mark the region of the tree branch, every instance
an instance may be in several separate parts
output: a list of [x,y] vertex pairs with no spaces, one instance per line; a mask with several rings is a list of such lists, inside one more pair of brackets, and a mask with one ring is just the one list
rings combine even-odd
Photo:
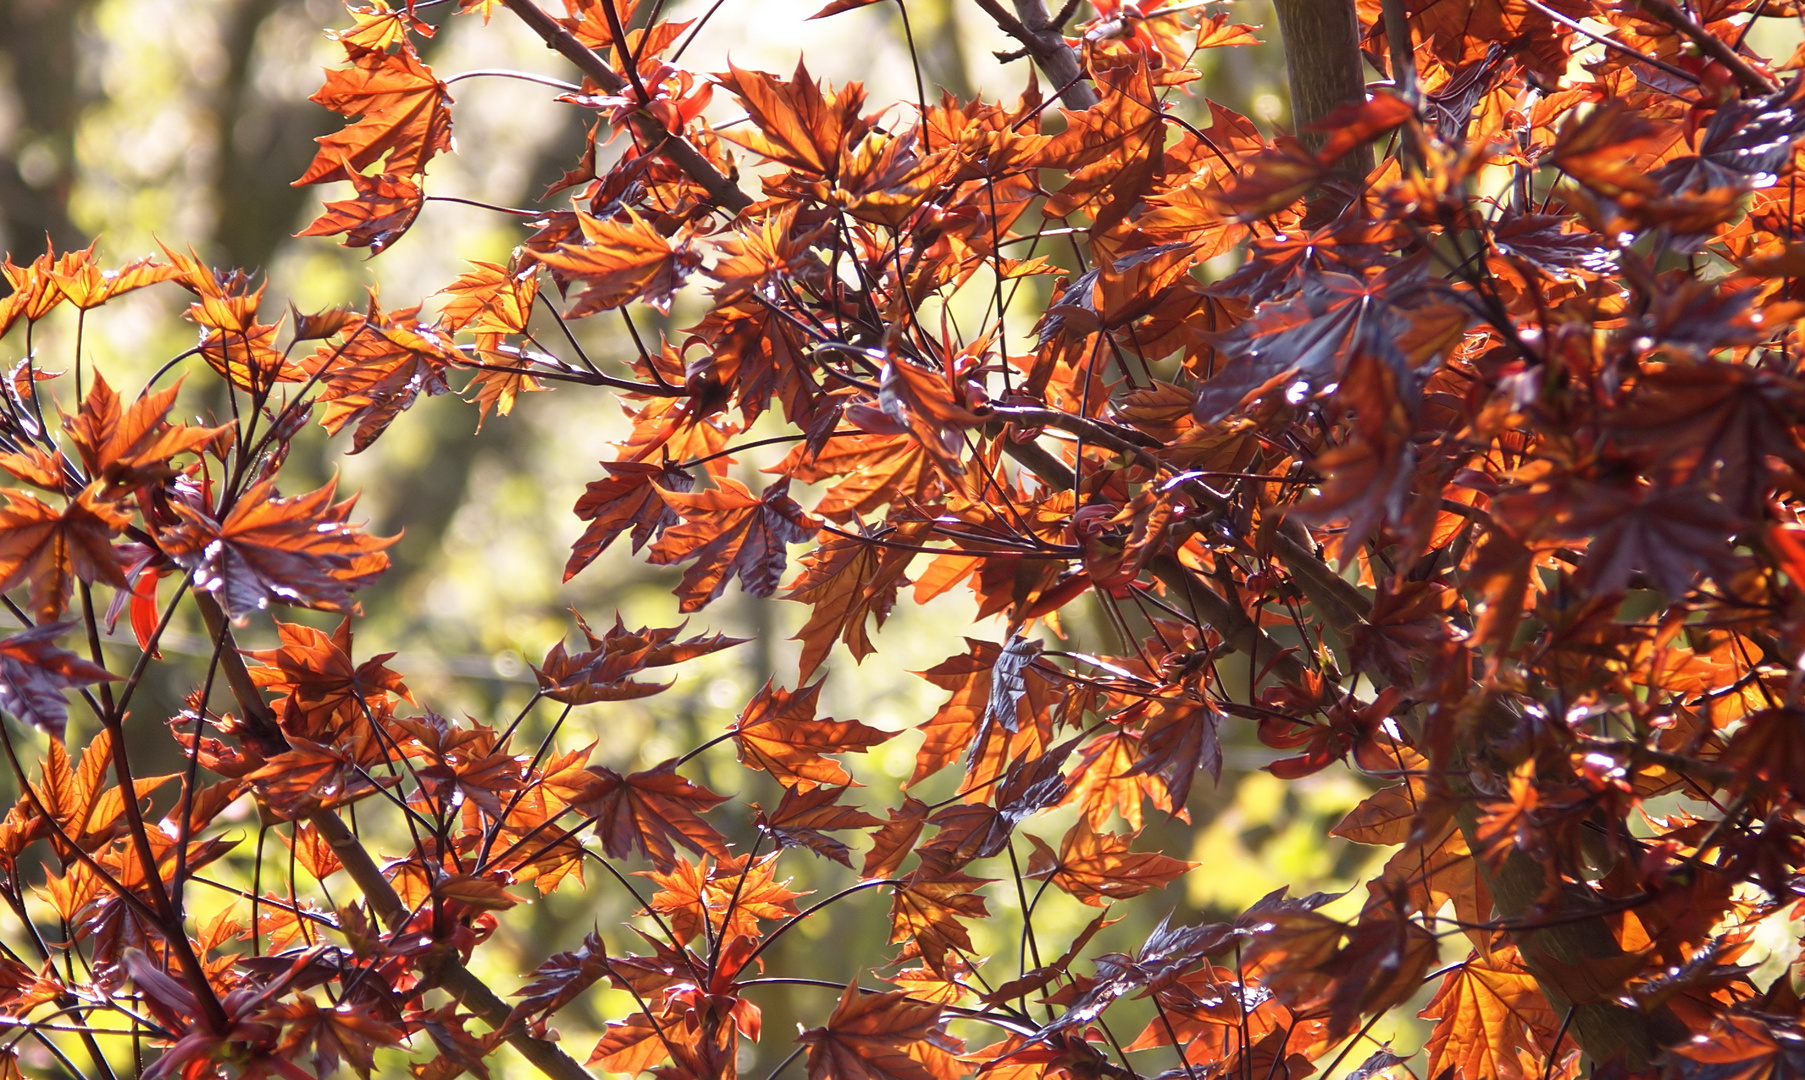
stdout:
[[[635,113],[633,123],[650,152],[662,154],[707,191],[713,204],[736,215],[752,205],[753,199],[744,193],[732,179],[722,174],[692,145],[642,108]],[[619,94],[628,89],[628,85],[601,56],[590,49],[531,0],[503,0],[504,4],[552,49],[569,60],[590,79],[609,94]]]
[[1053,22],[1041,0],[1013,0],[1016,13],[1012,15],[998,0],[977,0],[979,6],[1010,36],[1020,42],[1028,54],[1059,91],[1060,100],[1068,108],[1075,110],[1089,109],[1100,101],[1096,92],[1085,77],[1078,52],[1066,44],[1059,28]]
[[[227,617],[212,594],[197,591],[194,596],[210,635],[222,643],[218,653],[228,686],[244,717],[239,736],[269,758],[289,749],[287,739],[251,676],[232,635]],[[392,933],[404,925],[411,914],[372,856],[336,813],[322,810],[306,818],[326,841],[367,900],[383,926]],[[447,950],[428,966],[440,984],[493,1029],[501,1031],[511,1012],[510,1007],[462,963],[455,953]],[[518,1028],[508,1033],[505,1040],[547,1076],[557,1080],[593,1080],[585,1068],[556,1045]]]
[[1696,45],[1706,54],[1729,70],[1744,90],[1756,94],[1772,94],[1776,89],[1774,83],[1755,69],[1727,43],[1712,34],[1668,0],[1636,0],[1641,9],[1674,29]]
[[[1274,0],[1286,59],[1292,122],[1305,146],[1314,152],[1322,148],[1327,134],[1305,130],[1323,119],[1338,105],[1365,100],[1365,84],[1359,42],[1359,25],[1353,0]],[[1355,147],[1336,164],[1335,171],[1357,185],[1364,181],[1374,165],[1370,146]]]

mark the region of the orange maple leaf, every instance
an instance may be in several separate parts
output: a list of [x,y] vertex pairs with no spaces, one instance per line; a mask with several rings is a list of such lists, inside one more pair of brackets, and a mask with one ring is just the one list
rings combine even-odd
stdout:
[[984,899],[976,891],[988,881],[925,863],[895,887],[891,912],[891,943],[908,942],[916,948],[925,962],[936,971],[943,971],[950,951],[970,952],[973,947],[969,932],[960,920],[964,918],[983,918],[989,914]]
[[414,700],[399,675],[384,665],[395,653],[383,653],[354,665],[352,658],[352,635],[350,619],[346,617],[331,634],[304,625],[276,620],[280,648],[245,652],[259,664],[249,669],[256,684],[280,696],[272,703],[285,727],[316,738],[355,718],[360,706],[391,693],[410,702]]
[[626,629],[617,612],[617,623],[601,635],[595,634],[580,614],[576,619],[590,647],[585,651],[568,655],[561,641],[549,650],[542,666],[535,669],[543,693],[554,700],[574,704],[635,699],[661,692],[671,685],[636,681],[632,676],[648,668],[666,667],[743,643],[743,639],[718,634],[678,640],[682,627]]
[[183,502],[170,503],[182,523],[157,537],[166,555],[194,573],[194,588],[215,594],[229,615],[237,620],[274,602],[341,612],[352,607],[351,594],[374,579],[389,565],[384,549],[395,539],[371,537],[347,521],[356,497],[334,504],[335,481],[309,493],[283,499],[276,491],[273,480],[264,480],[244,492],[221,521]]
[[1035,852],[1026,875],[1031,878],[1044,877],[1083,903],[1099,907],[1155,889],[1164,887],[1200,864],[1172,858],[1157,852],[1131,852],[1132,834],[1095,833],[1086,819],[1082,819],[1067,833],[1057,854],[1038,837],[1028,835]]
[[635,1076],[667,1060],[670,1056],[667,1038],[644,1012],[634,1014],[625,1021],[614,1021],[607,1024],[605,1033],[592,1052],[587,1063],[609,1072]]
[[1426,1045],[1429,1075],[1439,1075],[1445,1068],[1454,1067],[1456,1075],[1497,1077],[1501,1080],[1527,1080],[1517,1052],[1519,1048],[1530,1051],[1534,1061],[1541,1062],[1552,1045],[1555,1032],[1562,1027],[1560,1014],[1545,999],[1534,976],[1521,966],[1513,946],[1495,950],[1489,960],[1476,956],[1446,975],[1433,1000],[1418,1015],[1437,1021]]
[[721,84],[742,100],[753,123],[741,128],[720,132],[720,136],[766,158],[818,177],[835,178],[843,151],[857,145],[872,128],[872,119],[859,117],[866,96],[862,84],[853,81],[834,93],[811,78],[805,65],[799,62],[790,82],[768,73],[737,68],[729,62],[729,72],[715,76]]
[[[792,640],[803,641],[799,678],[806,681],[828,655],[836,638],[845,642],[856,661],[875,651],[865,626],[871,616],[881,628],[895,602],[897,590],[909,582],[903,575],[916,552],[883,544],[880,539],[863,540],[824,531],[818,536],[820,547],[802,558],[805,569],[784,598],[813,606],[807,622]],[[896,530],[895,537],[906,544],[919,544],[932,530],[932,521],[905,522]]]
[[109,492],[118,493],[179,475],[169,460],[177,455],[197,451],[226,429],[167,424],[166,417],[178,394],[179,387],[146,393],[122,409],[120,397],[98,372],[77,415],[64,418],[63,435],[73,445],[92,479],[103,482]]
[[697,611],[724,592],[727,582],[737,575],[746,594],[767,597],[776,589],[787,562],[786,544],[803,541],[814,531],[812,522],[788,493],[789,479],[779,479],[755,498],[745,486],[730,478],[720,477],[715,490],[693,493],[659,488],[665,502],[685,518],[682,524],[668,529],[650,550],[648,560],[657,566],[695,559],[679,583],[680,610],[686,613]]
[[478,334],[520,334],[526,331],[538,293],[538,277],[533,266],[509,266],[483,261],[471,261],[472,270],[461,275],[437,295],[448,297],[442,309],[439,322],[445,330]]
[[768,815],[754,803],[754,819],[759,828],[773,837],[780,847],[805,846],[818,855],[833,859],[851,868],[849,849],[845,843],[825,834],[829,831],[881,825],[880,819],[860,809],[842,804],[838,801],[850,788],[846,787],[817,787],[807,793],[797,788],[786,788],[778,807]]
[[41,621],[52,621],[64,613],[75,579],[126,587],[126,580],[112,545],[113,538],[131,521],[131,515],[99,493],[99,485],[92,485],[60,511],[19,490],[0,490],[7,503],[0,510],[0,590],[7,590],[28,579],[31,585],[31,607]]
[[307,170],[294,186],[345,180],[381,161],[383,174],[412,179],[423,174],[433,155],[451,150],[451,95],[403,38],[401,50],[393,53],[364,49],[349,49],[350,68],[328,71],[325,83],[310,99],[335,112],[358,119],[339,132],[317,138],[321,147]]
[[847,786],[852,778],[839,763],[823,756],[830,753],[863,752],[892,738],[894,733],[877,730],[858,721],[837,721],[830,718],[815,719],[821,682],[791,692],[768,682],[730,727],[743,765],[766,772],[786,787],[807,791],[818,785]]
[[551,269],[561,287],[572,280],[586,287],[565,315],[579,317],[619,307],[638,299],[666,315],[675,292],[701,263],[701,256],[687,237],[674,241],[660,232],[652,223],[629,210],[622,217],[600,218],[582,211],[577,215],[584,242],[562,243],[552,250],[534,252],[534,258]]
[[681,519],[662,496],[661,491],[688,492],[695,482],[690,474],[667,463],[662,465],[635,461],[601,462],[609,475],[604,479],[590,482],[573,509],[577,518],[591,522],[574,545],[564,572],[564,581],[570,580],[611,545],[624,532],[631,530],[631,545],[634,553]]
[[936,1074],[910,1053],[919,1044],[947,1041],[940,1028],[941,1005],[915,1001],[902,991],[863,993],[855,981],[846,988],[826,1025],[803,1033],[797,1040],[808,1048],[808,1075],[811,1080],[937,1080]]
[[372,257],[393,244],[414,222],[424,205],[425,195],[420,185],[412,177],[386,174],[367,175],[350,170],[344,178],[351,182],[356,193],[353,199],[326,201],[323,213],[296,236],[326,236],[345,233],[344,247],[368,247]]
[[641,872],[661,887],[651,898],[648,906],[666,917],[679,942],[687,943],[703,933],[704,922],[718,937],[759,937],[759,920],[778,921],[798,914],[794,900],[807,893],[797,893],[775,878],[776,851],[748,865],[748,856],[714,862],[705,858],[696,864],[680,858],[670,871]]
[[433,397],[450,389],[444,377],[446,368],[464,359],[441,330],[418,322],[419,305],[385,313],[380,307],[377,289],[371,288],[367,315],[342,329],[338,345],[325,341],[301,366],[325,387],[318,400],[324,407],[321,424],[332,435],[354,421],[353,453],[361,452],[375,441],[400,412],[409,407],[421,392]]
[[839,475],[846,478],[830,487],[813,512],[838,523],[874,513],[886,505],[930,504],[943,487],[943,479],[919,441],[908,434],[859,434],[838,437],[816,452],[803,443],[766,471],[811,484]]

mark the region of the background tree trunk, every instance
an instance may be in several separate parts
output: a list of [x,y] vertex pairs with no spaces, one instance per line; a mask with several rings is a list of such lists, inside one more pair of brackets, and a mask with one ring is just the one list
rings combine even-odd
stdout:
[[[1353,0],[1274,0],[1285,53],[1293,123],[1307,147],[1320,149],[1325,135],[1304,130],[1344,102],[1365,100],[1365,78],[1359,44],[1360,30]],[[1354,181],[1363,180],[1374,164],[1370,148],[1362,146],[1344,157],[1336,170]]]
[[92,7],[91,0],[0,0],[0,46],[10,73],[11,91],[18,110],[17,125],[0,154],[0,243],[22,264],[41,253],[47,234],[58,250],[81,248],[88,240],[68,217],[68,202],[74,181],[74,133],[81,106],[76,41],[80,26]]

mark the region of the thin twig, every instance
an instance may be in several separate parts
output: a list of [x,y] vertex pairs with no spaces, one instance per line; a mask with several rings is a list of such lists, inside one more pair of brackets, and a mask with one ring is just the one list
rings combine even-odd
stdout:
[[[634,122],[645,143],[670,160],[706,191],[715,205],[737,216],[754,202],[732,179],[722,174],[688,141],[666,129],[663,123],[642,109],[635,113]],[[552,49],[572,62],[588,77],[610,94],[619,94],[629,85],[611,66],[531,0],[501,0],[504,4]]]

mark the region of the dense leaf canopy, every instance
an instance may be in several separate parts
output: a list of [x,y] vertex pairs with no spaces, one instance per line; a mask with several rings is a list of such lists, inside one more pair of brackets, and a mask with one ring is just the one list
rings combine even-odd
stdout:
[[[70,1075],[302,1077],[397,1068],[444,1080],[516,1051],[549,1076],[652,1072],[665,1080],[729,1079],[752,1043],[817,1079],[1372,1077],[1792,1077],[1805,1068],[1792,952],[1805,842],[1805,425],[1801,58],[1755,56],[1749,27],[1802,16],[1794,0],[1363,2],[1355,9],[1367,62],[1393,78],[1296,135],[1276,135],[1219,103],[1182,116],[1198,53],[1250,44],[1252,30],[1193,2],[1097,0],[1062,34],[1035,2],[980,3],[1043,70],[1011,101],[932,96],[888,104],[810,74],[681,67],[694,23],[641,0],[461,0],[468,17],[522,23],[579,71],[544,97],[593,115],[585,152],[521,226],[507,262],[475,262],[430,304],[268,315],[259,283],[175,251],[108,270],[92,247],[6,265],[0,333],[20,343],[0,403],[0,589],[17,626],[0,641],[0,708],[20,797],[0,825],[1,1074],[34,1052]],[[391,655],[358,656],[352,630],[390,555],[333,485],[296,488],[283,467],[310,422],[365,451],[422,398],[459,390],[490,423],[552,385],[626,407],[632,429],[580,499],[567,581],[615,546],[676,569],[680,611],[702,613],[730,590],[806,605],[798,671],[777,671],[711,742],[639,769],[598,763],[561,730],[570,713],[659,695],[684,665],[742,642],[680,627],[612,626],[542,652],[525,710],[495,723],[441,716]],[[313,100],[343,118],[296,184],[343,183],[305,233],[381,253],[415,225],[453,135],[452,93],[422,55],[423,10],[372,0],[331,36],[344,55]],[[1387,852],[1350,896],[1275,894],[1219,920],[1162,919],[1152,894],[1198,870],[1153,840],[1221,776],[1224,742],[1257,743],[1280,781],[1352,769],[1371,789],[1334,834]],[[854,678],[898,606],[965,592],[979,617],[920,678],[941,692],[902,792],[860,788],[857,760],[903,734],[821,711],[822,678]],[[74,359],[58,372],[33,347],[40,323],[149,287],[187,290],[198,343],[129,394]],[[584,887],[631,892],[633,916],[493,987],[473,969],[521,904]],[[173,620],[193,612],[208,635],[205,677],[173,717],[133,711]],[[774,942],[863,898],[889,925],[834,939],[845,979],[802,979],[771,964]],[[839,995],[797,1034],[764,1028],[763,988],[803,980]],[[714,790],[698,755],[717,744],[779,795],[759,806]],[[557,1041],[559,1011],[606,993],[612,1012],[592,1052]],[[636,350],[625,366],[590,357],[569,321],[620,319]],[[1433,1025],[1414,1061],[1368,1035],[1400,1010]],[[183,767],[148,776],[130,745],[164,719]],[[972,929],[1009,906],[1021,955],[981,956]],[[175,422],[179,369],[216,395],[210,423]],[[1050,891],[1102,912],[1050,934],[1034,915]],[[843,888],[810,898],[785,871],[817,860]],[[1066,648],[1066,623],[1103,623],[1108,648]],[[79,752],[63,743],[75,700],[100,732]],[[536,744],[521,727],[546,702],[562,707]],[[262,835],[287,845],[286,872],[265,874]],[[648,310],[687,324],[664,337],[638,329]],[[240,648],[253,622],[279,644]]]

